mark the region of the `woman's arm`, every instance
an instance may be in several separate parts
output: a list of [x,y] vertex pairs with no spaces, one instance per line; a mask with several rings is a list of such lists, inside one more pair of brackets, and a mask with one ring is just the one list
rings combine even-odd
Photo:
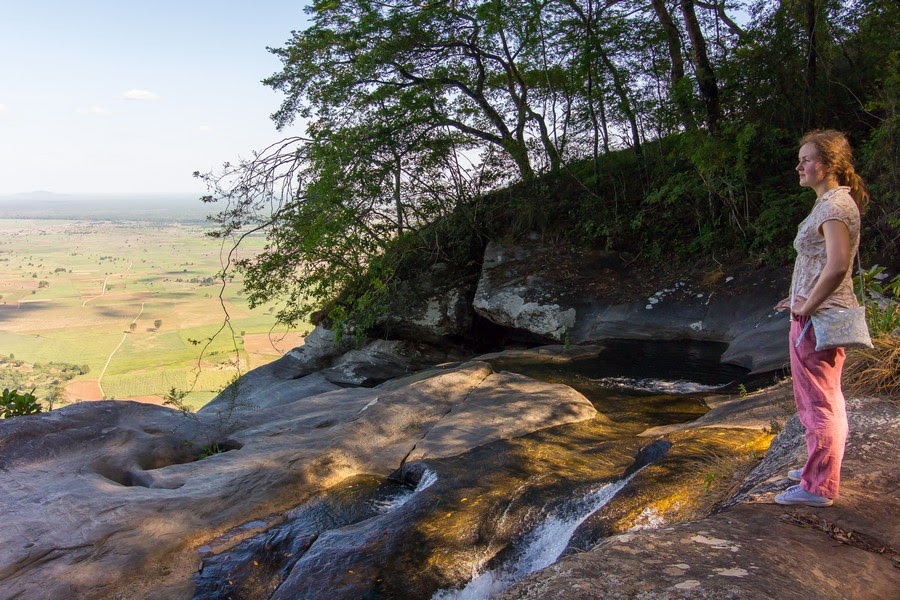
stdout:
[[837,220],[827,220],[822,225],[822,231],[825,238],[826,252],[826,263],[810,294],[809,298],[804,301],[797,302],[793,311],[796,315],[807,316],[814,314],[818,308],[838,287],[843,280],[850,266],[852,258],[850,254],[850,237],[849,230],[846,224]]

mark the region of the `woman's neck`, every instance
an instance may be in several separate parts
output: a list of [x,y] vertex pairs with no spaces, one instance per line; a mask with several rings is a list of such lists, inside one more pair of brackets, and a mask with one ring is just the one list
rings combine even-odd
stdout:
[[840,186],[839,182],[835,178],[831,177],[817,185],[813,188],[817,195],[817,198],[821,198],[827,192]]

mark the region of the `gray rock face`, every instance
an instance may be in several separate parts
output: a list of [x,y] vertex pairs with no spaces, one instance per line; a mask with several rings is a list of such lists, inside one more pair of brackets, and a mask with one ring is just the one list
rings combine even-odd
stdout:
[[363,386],[367,387],[458,357],[450,351],[444,351],[432,346],[393,340],[373,340],[356,349],[350,349],[349,342],[336,343],[334,332],[319,326],[307,338],[306,343],[273,362],[244,374],[237,383],[230,386],[201,409],[200,413],[245,411],[281,405],[307,397],[348,387]]
[[477,314],[499,325],[531,334],[540,338],[558,342],[563,341],[568,331],[574,327],[576,312],[574,308],[561,305],[562,300],[557,286],[537,274],[528,275],[521,272],[521,264],[531,256],[531,250],[517,246],[506,246],[492,241],[486,249],[480,278],[472,306]]
[[449,273],[449,267],[443,263],[438,263],[412,280],[402,282],[392,299],[390,313],[381,323],[386,332],[393,336],[430,343],[440,343],[468,335],[473,325],[473,316],[471,308],[471,300],[476,282],[467,280],[459,281]]
[[285,361],[273,370],[276,376],[283,378],[295,378],[306,375],[326,366],[330,360],[348,350],[351,346],[351,341],[347,339],[338,341],[334,332],[319,325],[304,339],[304,344],[292,350],[284,357]]
[[335,360],[333,366],[321,371],[322,376],[334,384],[357,386],[372,385],[407,374],[414,369],[409,356],[404,350],[404,343],[399,341],[375,340],[368,343],[359,349],[349,351]]
[[[316,372],[330,365],[333,360],[349,348],[349,343],[345,340],[338,344],[334,332],[318,325],[305,339],[303,345],[292,350],[277,360],[242,375],[238,382],[229,386],[220,394],[198,411],[204,413],[265,408],[295,401],[305,397],[339,389],[340,387]],[[304,379],[302,384],[295,383],[300,379]]]
[[[597,414],[587,398],[527,379],[496,373],[484,362],[471,362],[398,381],[382,389],[349,388],[306,396],[308,382],[272,378],[270,390],[284,400],[294,397],[291,384],[304,389],[294,400],[238,413],[210,410],[190,419],[169,408],[121,401],[76,404],[51,413],[0,421],[0,518],[0,598],[190,597],[198,562],[197,548],[227,531],[257,519],[263,524],[318,492],[356,474],[389,475],[413,454],[439,457],[546,427],[592,418]],[[214,444],[226,451],[204,458]],[[263,399],[267,388],[259,387],[256,400]]]
[[673,282],[666,288],[646,292],[638,282],[631,282],[623,262],[614,255],[574,256],[568,249],[534,244],[526,247],[493,242],[488,245],[473,307],[482,317],[531,339],[558,342],[565,339],[578,344],[599,342],[608,339],[683,339],[725,342],[730,345],[721,360],[759,372],[782,368],[788,363],[787,336],[789,321],[786,313],[778,313],[771,308],[785,295],[786,273],[753,272],[722,277],[714,286],[694,281]]

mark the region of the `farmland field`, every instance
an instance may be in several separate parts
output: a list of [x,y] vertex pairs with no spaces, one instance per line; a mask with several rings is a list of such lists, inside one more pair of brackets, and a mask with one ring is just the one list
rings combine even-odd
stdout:
[[[238,373],[263,365],[302,343],[304,331],[287,331],[275,322],[273,305],[250,310],[237,279],[224,286],[216,276],[221,269],[222,242],[202,235],[207,226],[198,222],[180,223],[163,219],[150,221],[104,220],[93,215],[90,220],[18,219],[0,217],[0,388],[38,388],[38,398],[59,403],[107,398],[161,402],[169,389],[190,390],[185,402],[196,409],[210,399]],[[262,249],[262,237],[242,243],[242,257]],[[59,364],[78,365],[80,370],[67,370]],[[222,327],[228,312],[231,330]],[[213,340],[201,357],[201,350],[211,336]],[[34,378],[44,372],[46,382]]]

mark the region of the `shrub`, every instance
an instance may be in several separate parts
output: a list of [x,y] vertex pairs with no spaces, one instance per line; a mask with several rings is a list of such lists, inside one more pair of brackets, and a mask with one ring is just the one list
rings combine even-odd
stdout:
[[20,392],[17,390],[10,391],[7,387],[0,395],[0,408],[3,418],[7,419],[18,416],[30,415],[40,413],[42,409],[36,398],[32,392]]

